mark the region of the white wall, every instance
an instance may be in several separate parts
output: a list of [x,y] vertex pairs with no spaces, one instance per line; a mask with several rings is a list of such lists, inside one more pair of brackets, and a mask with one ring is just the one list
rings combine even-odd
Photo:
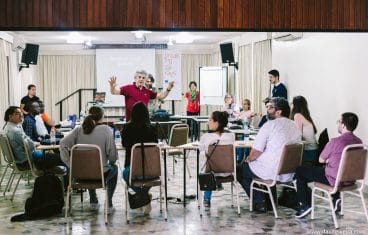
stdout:
[[319,131],[327,126],[330,138],[338,135],[336,128],[336,122],[339,118],[341,113],[349,111],[356,113],[359,117],[359,124],[355,132],[366,144],[368,139],[368,113],[365,103],[367,99],[368,81],[367,77],[368,71],[368,34],[360,33],[305,33],[301,40],[284,42],[276,41],[272,42],[272,54],[273,67],[280,71],[280,78],[288,87],[289,101],[296,95],[303,95],[308,101],[311,115],[315,122]]

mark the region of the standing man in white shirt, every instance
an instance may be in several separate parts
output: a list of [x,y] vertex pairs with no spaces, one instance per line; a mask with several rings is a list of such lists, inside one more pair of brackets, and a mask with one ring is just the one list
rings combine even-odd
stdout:
[[[252,180],[256,177],[266,180],[273,179],[277,171],[277,168],[284,145],[301,141],[301,133],[295,123],[288,118],[290,114],[290,108],[288,102],[283,98],[272,98],[269,104],[273,106],[273,109],[268,112],[271,120],[265,123],[260,130],[254,142],[250,153],[245,163],[242,164],[238,169],[238,180],[246,192],[249,197],[250,194],[250,187]],[[267,210],[265,203],[264,193],[258,191],[254,191],[254,207],[257,212],[266,212]],[[278,180],[282,182],[288,181],[293,178],[293,174],[280,175]]]

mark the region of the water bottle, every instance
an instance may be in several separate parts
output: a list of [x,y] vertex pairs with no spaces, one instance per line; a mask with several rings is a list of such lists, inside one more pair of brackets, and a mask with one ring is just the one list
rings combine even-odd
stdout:
[[120,131],[119,130],[115,130],[115,135],[114,133],[115,138],[115,142],[117,143],[121,143],[121,138]]
[[81,123],[82,122],[83,122],[85,115],[85,114],[81,109],[79,117]]
[[52,145],[55,145],[56,143],[56,134],[54,129],[52,128],[50,132],[50,141]]
[[244,135],[244,140],[247,141],[248,141],[250,132],[249,128],[248,124],[249,125],[247,121],[243,121]]

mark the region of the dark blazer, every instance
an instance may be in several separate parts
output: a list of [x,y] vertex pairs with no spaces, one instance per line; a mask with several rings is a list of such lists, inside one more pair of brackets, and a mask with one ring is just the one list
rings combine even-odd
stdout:
[[122,141],[122,145],[125,147],[126,151],[126,155],[124,167],[130,166],[131,149],[134,144],[143,142],[144,143],[151,142],[158,143],[158,140],[155,126],[150,125],[148,126],[136,126],[131,123],[128,123],[123,126],[122,132],[121,130]]

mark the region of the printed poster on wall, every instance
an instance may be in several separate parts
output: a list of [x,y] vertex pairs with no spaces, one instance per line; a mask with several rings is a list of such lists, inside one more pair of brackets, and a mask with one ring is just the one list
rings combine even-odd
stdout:
[[166,100],[180,100],[182,99],[181,78],[181,55],[179,52],[175,51],[165,51],[163,55],[163,88],[165,91],[167,87],[169,83],[169,82],[174,81],[174,87],[169,94],[165,99]]

